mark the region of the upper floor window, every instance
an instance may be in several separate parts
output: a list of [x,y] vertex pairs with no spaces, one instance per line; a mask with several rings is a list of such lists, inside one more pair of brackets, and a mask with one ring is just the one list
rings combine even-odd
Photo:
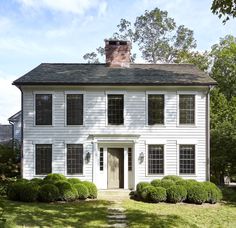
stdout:
[[67,174],[82,174],[83,172],[83,145],[81,144],[67,144]]
[[36,106],[35,104],[36,110],[36,125],[52,125],[52,94],[36,94],[35,99],[35,100]]
[[52,145],[50,144],[36,144],[35,147],[36,169],[35,171],[36,175],[43,175],[48,174],[52,172]]
[[151,94],[153,95],[148,95],[148,125],[160,124],[164,124],[164,95]]
[[108,97],[108,124],[113,125],[120,125],[124,124],[124,95],[115,95],[109,94]]
[[180,174],[194,174],[195,172],[195,145],[180,145],[180,153],[179,157],[180,161],[179,160],[180,170]]
[[83,125],[83,94],[67,94],[67,125]]
[[164,172],[164,146],[162,145],[148,145],[148,174],[163,174]]
[[179,123],[182,124],[194,124],[195,122],[195,95],[179,95]]

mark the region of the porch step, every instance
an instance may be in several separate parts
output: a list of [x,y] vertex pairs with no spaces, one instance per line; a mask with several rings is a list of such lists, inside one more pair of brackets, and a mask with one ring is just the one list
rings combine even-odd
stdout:
[[129,195],[131,191],[129,190],[117,189],[119,190],[99,190],[98,193],[98,199],[102,199],[114,201],[120,201],[124,199],[129,199],[130,197],[130,195]]

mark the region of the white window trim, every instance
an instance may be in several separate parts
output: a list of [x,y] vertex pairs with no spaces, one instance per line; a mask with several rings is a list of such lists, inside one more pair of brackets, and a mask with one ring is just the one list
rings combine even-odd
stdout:
[[[167,92],[163,91],[146,91],[145,100],[145,123],[146,127],[153,128],[158,128],[165,127],[166,125],[166,100]],[[148,95],[164,95],[164,124],[159,124],[149,125],[148,122]]]
[[[34,126],[35,127],[53,127],[54,125],[54,111],[55,113],[54,106],[55,92],[53,91],[34,91],[33,94],[33,114],[34,122],[33,120]],[[51,94],[52,96],[52,124],[50,125],[36,125],[36,95],[39,94]]]
[[[189,140],[181,141],[179,139],[177,142],[177,168],[176,166],[177,170],[177,175],[183,177],[190,177],[194,178],[197,177],[198,172],[197,165],[197,158],[198,146],[196,142],[197,141],[191,140],[193,141]],[[193,174],[180,174],[180,168],[179,170],[180,160],[180,145],[194,145],[195,147],[195,173]]]
[[[155,143],[151,143],[151,142],[145,145],[146,152],[145,153],[145,167],[146,177],[158,177],[156,178],[164,177],[166,173],[166,146],[163,142],[162,140],[162,142],[158,140],[156,140]],[[164,171],[163,169],[164,173],[162,174],[149,174],[148,171],[148,146],[151,145],[161,145],[163,146],[164,158],[163,164],[164,166]]]
[[39,177],[45,177],[48,175],[46,174],[36,174],[36,144],[40,145],[41,144],[51,144],[52,146],[52,162],[51,164],[52,168],[52,172],[50,173],[54,173],[54,168],[53,164],[54,158],[54,145],[52,140],[42,140],[40,141],[36,141],[32,142],[33,148],[33,159],[34,163],[33,166],[34,172],[33,176],[38,178]]
[[[126,126],[126,117],[125,119],[127,111],[126,108],[126,99],[127,91],[121,90],[107,90],[109,91],[105,91],[105,119],[106,127],[113,128],[113,127],[117,128]],[[124,123],[121,125],[112,125],[108,124],[108,95],[113,95],[111,94],[118,95],[123,95],[124,97],[124,106],[123,117]]]
[[[65,172],[64,172],[66,177],[82,177],[86,176],[84,175],[85,163],[85,158],[86,154],[85,147],[86,149],[85,144],[86,143],[74,141],[67,141],[63,144],[66,146],[64,146],[65,162]],[[70,144],[82,144],[83,146],[83,166],[82,173],[80,174],[68,174],[67,171],[67,145]],[[91,155],[92,157],[92,153],[90,153]]]
[[[176,115],[177,119],[176,124],[177,122],[177,127],[181,127],[186,128],[191,127],[189,128],[193,127],[197,127],[197,98],[198,92],[196,91],[177,91],[177,95],[176,97],[177,103],[176,108],[177,106],[177,111]],[[194,124],[180,124],[179,121],[180,114],[179,113],[180,109],[179,111],[179,95],[194,95],[195,103],[195,108],[194,106],[195,110],[194,119]]]
[[[77,90],[72,90],[70,91],[64,91],[64,118],[65,116],[64,121],[65,121],[64,124],[65,127],[84,127],[86,126],[85,122],[86,108],[86,93],[85,91]],[[81,125],[67,125],[67,95],[70,94],[77,94],[81,95],[82,93],[83,97],[83,124]]]

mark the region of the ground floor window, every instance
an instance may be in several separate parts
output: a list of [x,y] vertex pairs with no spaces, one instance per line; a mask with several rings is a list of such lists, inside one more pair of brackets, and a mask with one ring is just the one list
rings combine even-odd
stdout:
[[100,171],[103,171],[104,169],[104,153],[103,148],[100,148]]
[[148,174],[164,174],[164,146],[162,145],[148,145]]
[[83,174],[83,145],[81,144],[67,144],[67,174]]
[[128,148],[128,171],[132,171],[132,148]]
[[180,145],[179,157],[180,161],[179,163],[180,165],[179,170],[180,168],[180,174],[194,174],[195,172],[195,145]]
[[50,144],[37,144],[35,145],[36,163],[36,175],[43,175],[48,174],[52,172],[52,145]]

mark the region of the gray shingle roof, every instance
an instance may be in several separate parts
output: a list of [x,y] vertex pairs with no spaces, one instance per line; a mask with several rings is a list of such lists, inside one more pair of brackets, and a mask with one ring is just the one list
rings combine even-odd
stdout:
[[205,73],[193,65],[189,64],[131,64],[129,68],[116,68],[108,67],[104,64],[85,64],[47,63],[43,63],[13,82],[14,85],[213,85],[217,83]]

